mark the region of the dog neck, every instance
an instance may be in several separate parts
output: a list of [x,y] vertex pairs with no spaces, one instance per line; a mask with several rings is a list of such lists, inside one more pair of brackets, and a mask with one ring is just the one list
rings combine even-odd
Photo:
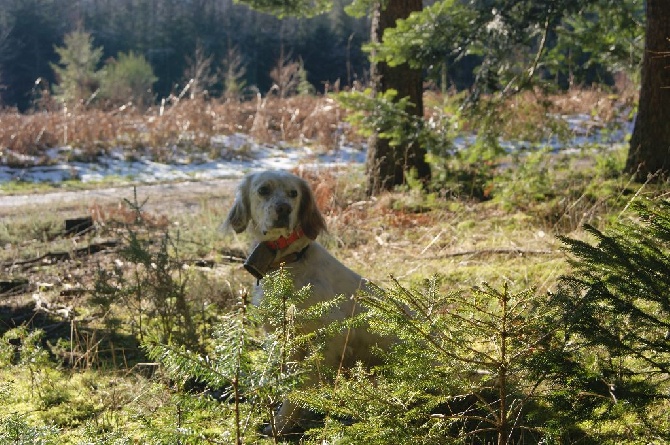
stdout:
[[281,255],[269,266],[268,270],[277,270],[284,265],[298,262],[302,259],[308,249],[309,245],[308,244],[300,250],[281,256]]
[[265,241],[264,242],[271,250],[279,251],[287,248],[300,239],[304,236],[303,228],[298,227],[287,237],[281,236],[275,240]]
[[305,236],[302,230],[298,228],[286,237],[282,236],[276,240],[264,241],[258,244],[244,263],[244,268],[260,281],[268,272],[279,269],[284,264],[296,263],[302,259],[311,243],[311,239]]
[[302,259],[310,244],[310,239],[306,237],[301,227],[298,227],[286,237],[282,236],[275,240],[263,242],[272,250],[276,252],[276,256],[274,261],[269,267],[270,270],[276,270],[283,264],[287,264],[294,263]]

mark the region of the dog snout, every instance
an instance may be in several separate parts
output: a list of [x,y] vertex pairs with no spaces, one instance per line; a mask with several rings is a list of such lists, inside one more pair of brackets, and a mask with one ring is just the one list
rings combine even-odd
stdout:
[[278,203],[275,208],[276,213],[278,218],[284,217],[288,217],[290,214],[292,209],[290,205],[290,204],[283,202],[282,203]]
[[288,227],[290,222],[290,216],[292,209],[291,205],[284,202],[282,202],[275,205],[276,220],[275,221],[275,227]]

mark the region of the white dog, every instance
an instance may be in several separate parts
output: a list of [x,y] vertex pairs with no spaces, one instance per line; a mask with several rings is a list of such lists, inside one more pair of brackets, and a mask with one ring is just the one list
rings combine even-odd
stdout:
[[[326,316],[318,320],[318,328],[336,320],[341,320],[350,317],[360,310],[356,305],[355,294],[366,285],[366,280],[342,264],[314,239],[326,228],[326,223],[318,209],[312,192],[304,180],[292,174],[281,171],[266,171],[247,175],[238,188],[234,204],[224,224],[239,233],[248,228],[257,243],[264,243],[270,248],[272,259],[271,269],[277,269],[282,262],[292,276],[296,290],[311,284],[311,296],[303,305],[308,306],[343,295],[345,299]],[[324,353],[325,366],[335,369],[362,361],[367,364],[374,364],[375,358],[371,352],[373,346],[384,340],[360,328],[348,331],[328,340]],[[299,407],[285,399],[275,418],[274,432],[280,434],[288,432],[296,427],[299,422]]]

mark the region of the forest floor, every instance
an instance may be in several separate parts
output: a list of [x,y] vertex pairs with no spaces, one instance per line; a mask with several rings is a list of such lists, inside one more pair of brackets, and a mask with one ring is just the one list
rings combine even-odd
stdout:
[[[560,152],[549,146],[535,153],[509,154],[497,166],[485,171],[485,199],[460,194],[446,178],[442,189],[426,195],[410,186],[375,198],[365,196],[361,147],[342,150],[281,148],[277,152],[238,136],[238,164],[225,171],[217,158],[197,163],[220,173],[156,176],[152,179],[131,177],[118,169],[111,180],[83,181],[84,164],[70,177],[44,183],[29,180],[31,172],[64,171],[54,159],[35,164],[6,167],[0,173],[8,175],[0,189],[0,333],[22,326],[45,331],[44,345],[60,374],[39,382],[20,372],[0,408],[0,416],[17,412],[31,423],[54,425],[66,436],[61,443],[78,443],[92,424],[101,431],[122,430],[124,435],[138,439],[147,433],[139,418],[151,419],[167,431],[175,428],[174,395],[169,385],[155,387],[150,364],[138,346],[147,306],[135,307],[132,299],[123,300],[125,306],[113,318],[111,308],[99,302],[102,288],[112,277],[126,297],[141,294],[133,279],[156,266],[163,241],[167,242],[172,274],[182,277],[188,304],[201,310],[203,326],[210,326],[256,283],[242,268],[250,240],[243,234],[222,233],[219,229],[232,203],[236,185],[243,173],[264,168],[287,168],[303,176],[314,188],[330,229],[319,240],[345,264],[385,288],[394,280],[412,285],[439,274],[444,291],[465,290],[486,282],[495,287],[507,284],[513,292],[531,288],[539,294],[553,289],[561,275],[570,269],[558,235],[587,238],[582,226],[586,222],[602,227],[627,216],[626,210],[631,200],[651,192],[620,174],[625,158],[625,124],[612,130],[588,133],[584,143],[569,143]],[[152,260],[142,267],[128,254],[128,246],[140,238]],[[584,137],[584,123],[594,119],[582,116],[572,128],[580,128],[575,137]],[[155,159],[131,158],[127,162],[155,166]],[[61,396],[52,399],[46,387],[63,389]],[[602,143],[593,143],[595,133],[608,139]],[[89,379],[86,385],[76,379]]]

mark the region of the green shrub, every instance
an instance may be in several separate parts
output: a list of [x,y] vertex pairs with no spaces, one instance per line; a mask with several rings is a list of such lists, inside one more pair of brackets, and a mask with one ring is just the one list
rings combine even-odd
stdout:
[[48,351],[44,349],[42,342],[44,335],[44,331],[40,330],[30,330],[25,326],[21,326],[9,330],[3,334],[0,345],[0,367],[15,366],[15,365],[28,367],[32,371],[47,367],[50,364]]
[[[422,286],[407,288],[396,281],[388,291],[378,289],[359,297],[368,310],[354,320],[329,326],[315,333],[302,330],[312,319],[322,316],[337,299],[312,308],[299,309],[310,289],[294,290],[289,274],[282,270],[263,281],[265,297],[260,307],[248,305],[244,295],[235,309],[221,319],[213,339],[211,352],[204,356],[184,348],[155,343],[146,343],[150,357],[161,362],[184,397],[191,397],[184,389],[198,381],[221,401],[221,436],[245,442],[262,440],[258,434],[261,423],[271,421],[276,405],[285,397],[324,417],[324,423],[314,423],[302,439],[302,443],[429,444],[485,443],[508,444],[573,443],[577,442],[632,443],[641,437],[651,440],[667,437],[667,421],[661,421],[664,368],[648,376],[649,368],[638,355],[626,356],[596,342],[578,340],[583,333],[573,327],[572,314],[555,296],[539,295],[530,290],[514,293],[506,286],[498,290],[485,285],[466,292],[443,293],[439,278],[426,280]],[[371,370],[359,365],[309,387],[299,386],[304,375],[319,366],[319,348],[333,332],[366,322],[372,331],[398,340],[389,351],[376,351],[384,357],[384,364]],[[624,385],[611,379],[617,370]],[[651,421],[657,422],[653,429],[643,431]],[[265,335],[260,332],[262,325],[271,328]],[[622,427],[635,421],[636,427]],[[645,414],[644,407],[654,409]],[[632,348],[622,349],[628,355]]]
[[58,429],[48,426],[34,426],[27,422],[24,416],[14,413],[0,419],[0,442],[4,444],[21,445],[54,445],[59,443],[58,438]]
[[168,230],[153,227],[150,221],[146,221],[142,206],[135,195],[134,201],[125,201],[129,211],[128,215],[132,215],[131,221],[121,223],[120,233],[124,240],[124,246],[119,252],[119,261],[111,268],[98,268],[92,300],[91,302],[107,314],[107,322],[112,325],[118,322],[119,317],[128,317],[127,322],[140,342],[153,337],[164,343],[172,343],[197,348],[200,343],[197,335],[195,318],[196,312],[188,298],[189,275],[183,268],[184,263],[179,256],[179,243],[178,234],[175,238]]
[[244,77],[246,73],[246,68],[244,64],[242,55],[238,47],[235,46],[228,49],[226,55],[222,61],[218,77],[222,78],[224,87],[223,96],[227,101],[241,100],[246,84]]
[[153,69],[143,55],[139,55],[132,52],[126,53],[119,53],[116,59],[107,63],[101,72],[101,97],[114,106],[119,106],[124,104],[131,103],[141,108],[145,107],[153,103],[152,85],[157,81]]
[[[18,374],[26,370],[29,375],[29,388],[20,386],[12,379],[7,379],[0,388],[0,409],[5,413],[4,404],[10,405],[17,398],[30,398],[37,395],[39,410],[46,410],[55,404],[59,404],[67,395],[63,389],[53,380],[51,374],[54,369],[54,365],[50,360],[49,353],[43,346],[44,330],[29,330],[25,325],[9,330],[3,335],[0,344],[0,369],[7,368]],[[24,445],[49,445],[58,443],[58,430],[53,424],[53,420],[47,424],[33,424],[29,414],[16,412],[12,412],[8,415],[0,416],[0,443]]]
[[[259,428],[262,421],[271,422],[274,410],[280,400],[290,393],[303,378],[305,371],[318,363],[318,341],[314,338],[315,334],[301,332],[300,328],[308,321],[323,315],[335,302],[331,302],[304,309],[297,308],[309,296],[310,288],[295,290],[289,273],[283,268],[263,279],[264,299],[259,307],[248,304],[246,295],[242,295],[235,309],[222,317],[213,334],[213,344],[211,352],[205,356],[182,347],[176,347],[149,341],[145,346],[150,357],[162,363],[171,378],[183,387],[189,382],[198,382],[212,392],[224,404],[219,410],[225,427],[222,435],[237,443],[248,442],[259,439]],[[295,354],[299,351],[312,351],[302,355],[306,360],[295,361]],[[262,325],[273,327],[269,332],[259,336]]]

